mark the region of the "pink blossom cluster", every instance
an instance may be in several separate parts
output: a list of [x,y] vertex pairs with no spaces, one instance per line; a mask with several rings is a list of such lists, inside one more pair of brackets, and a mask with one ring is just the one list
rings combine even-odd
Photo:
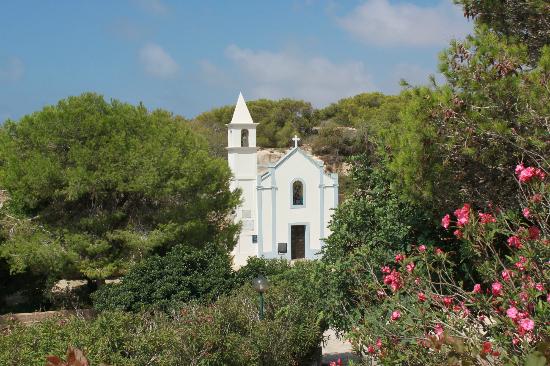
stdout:
[[467,202],[463,207],[454,211],[454,214],[457,219],[457,226],[461,227],[467,224],[469,220],[470,206]]
[[506,311],[506,315],[516,324],[519,335],[522,336],[532,331],[535,327],[534,321],[530,318],[528,313],[520,311],[514,306],[510,306]]
[[401,276],[401,275],[398,271],[394,270],[392,270],[388,273],[387,270],[389,269],[387,266],[382,269],[383,273],[387,273],[384,277],[383,280],[384,284],[390,286],[391,290],[394,292],[398,291],[403,286],[403,282]]
[[481,224],[495,223],[496,222],[496,218],[492,215],[488,213],[484,213],[480,212],[478,213],[480,220]]
[[398,310],[396,310],[392,312],[391,317],[390,316],[391,321],[395,321],[401,318],[401,312]]
[[522,163],[518,165],[517,165],[515,169],[516,176],[517,176],[519,181],[523,183],[527,183],[533,179],[533,178],[537,178],[541,180],[541,181],[545,179],[545,173],[539,168],[529,167],[525,167],[523,163]]

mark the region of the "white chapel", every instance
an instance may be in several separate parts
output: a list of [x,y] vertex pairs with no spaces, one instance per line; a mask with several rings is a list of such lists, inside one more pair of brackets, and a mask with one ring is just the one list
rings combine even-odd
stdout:
[[333,210],[338,204],[338,175],[325,173],[323,163],[315,159],[298,146],[299,139],[296,135],[293,139],[294,146],[276,163],[268,165],[265,173],[259,175],[256,139],[256,129],[258,124],[253,122],[242,95],[240,93],[232,119],[228,125],[228,163],[233,174],[232,189],[240,188],[242,192],[242,202],[236,213],[235,220],[242,223],[242,227],[237,244],[233,252],[235,267],[245,265],[248,257],[255,256],[270,258],[285,258],[290,260],[304,258],[315,258],[323,245],[323,241],[329,234],[328,226]]

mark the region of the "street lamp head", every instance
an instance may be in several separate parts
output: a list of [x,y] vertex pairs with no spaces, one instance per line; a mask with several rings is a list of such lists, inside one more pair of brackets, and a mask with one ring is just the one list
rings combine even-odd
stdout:
[[260,275],[253,280],[253,285],[255,290],[260,293],[264,293],[268,288],[269,287],[269,283],[267,279],[264,276]]

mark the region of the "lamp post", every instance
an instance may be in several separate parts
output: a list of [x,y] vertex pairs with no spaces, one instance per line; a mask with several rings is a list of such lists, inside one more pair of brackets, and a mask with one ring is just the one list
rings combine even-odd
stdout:
[[259,319],[262,320],[264,319],[264,298],[263,293],[267,290],[269,286],[269,282],[268,281],[264,276],[261,275],[259,276],[253,280],[253,284],[254,288],[259,294]]

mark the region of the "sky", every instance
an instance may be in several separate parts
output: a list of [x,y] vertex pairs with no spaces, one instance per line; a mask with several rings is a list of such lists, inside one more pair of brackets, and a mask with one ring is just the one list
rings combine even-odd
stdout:
[[288,97],[309,101],[316,107],[323,107],[342,98],[365,92],[379,91],[393,95],[400,91],[399,80],[403,78],[413,85],[426,83],[429,75],[437,73],[438,55],[453,38],[462,38],[472,31],[472,24],[463,17],[461,9],[448,0],[280,0],[276,1],[240,0],[173,0],[0,0],[0,123],[7,119],[18,119],[66,97],[90,91],[133,104],[141,102],[150,109],[162,108],[188,118],[216,107],[235,103],[240,90],[247,101],[262,98],[278,99]]

